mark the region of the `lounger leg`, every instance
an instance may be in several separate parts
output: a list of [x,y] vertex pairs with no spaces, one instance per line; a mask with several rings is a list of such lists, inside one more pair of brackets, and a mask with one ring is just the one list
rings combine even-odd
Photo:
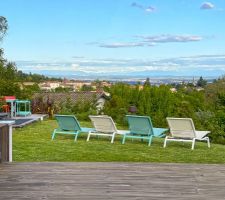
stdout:
[[148,147],[149,146],[151,145],[152,137],[152,135],[149,139]]
[[194,150],[195,142],[195,137],[192,141],[192,148],[190,149]]
[[77,140],[78,134],[76,134],[75,137],[74,142],[78,141]]
[[52,138],[51,138],[53,141],[56,133],[55,129],[54,132],[52,134]]
[[114,142],[115,134],[114,132],[112,136],[111,143],[113,143]]
[[167,139],[167,135],[165,138],[163,147],[165,148],[166,147]]
[[207,140],[208,148],[210,148],[210,141],[208,137],[207,136]]
[[124,134],[123,137],[122,144],[126,143],[125,142],[126,134]]
[[89,141],[91,133],[89,132],[87,139],[87,141]]

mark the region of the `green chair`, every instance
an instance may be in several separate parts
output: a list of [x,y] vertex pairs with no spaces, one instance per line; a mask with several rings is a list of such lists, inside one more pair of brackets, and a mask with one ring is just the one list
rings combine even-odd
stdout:
[[123,137],[122,144],[124,144],[126,138],[139,139],[144,140],[144,139],[148,140],[148,146],[150,146],[152,141],[152,138],[155,137],[165,137],[164,131],[165,132],[169,129],[161,128],[154,128],[152,125],[152,123],[150,117],[146,116],[140,116],[130,115],[126,115],[128,122],[130,132],[124,134]]
[[67,134],[74,135],[75,137],[74,141],[76,141],[78,136],[80,132],[84,132],[87,133],[92,130],[94,129],[90,128],[87,128],[81,127],[78,121],[75,116],[71,115],[55,115],[55,117],[58,123],[59,127],[55,129],[54,130],[52,134],[52,140],[54,139],[56,134]]

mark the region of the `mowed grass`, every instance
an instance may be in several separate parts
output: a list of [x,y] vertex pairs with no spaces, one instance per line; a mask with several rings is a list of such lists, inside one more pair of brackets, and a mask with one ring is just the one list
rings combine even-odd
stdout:
[[[45,121],[36,122],[25,127],[13,130],[13,161],[21,162],[54,161],[68,162],[72,161],[77,162],[122,162],[152,162],[175,163],[225,163],[225,145],[211,144],[210,150],[204,142],[196,142],[195,150],[191,150],[191,143],[169,142],[167,148],[162,148],[164,139],[154,138],[151,146],[149,148],[146,141],[143,142],[139,140],[126,140],[125,145],[121,144],[121,137],[117,134],[114,144],[110,144],[110,139],[105,137],[91,137],[90,141],[86,143],[87,134],[82,134],[78,136],[77,142],[74,142],[74,136],[66,135],[63,136],[57,135],[55,140],[51,141],[51,136],[53,129],[57,127],[57,124],[55,120],[43,120]],[[81,122],[81,126],[91,127],[91,122]]]

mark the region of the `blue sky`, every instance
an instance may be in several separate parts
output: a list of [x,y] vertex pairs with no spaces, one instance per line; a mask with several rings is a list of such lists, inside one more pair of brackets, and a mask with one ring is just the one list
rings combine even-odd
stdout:
[[18,69],[25,72],[40,73],[64,76],[94,76],[94,77],[115,75],[122,76],[166,76],[170,75],[193,76],[220,76],[225,74],[225,0],[208,1],[192,0],[139,0],[135,1],[129,0],[0,0],[0,15],[7,18],[9,26],[8,34],[0,44],[4,49],[7,59],[16,63]]

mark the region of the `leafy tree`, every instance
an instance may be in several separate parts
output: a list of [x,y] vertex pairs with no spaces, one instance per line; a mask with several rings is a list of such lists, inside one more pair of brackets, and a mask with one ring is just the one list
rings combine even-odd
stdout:
[[21,97],[19,98],[26,99],[31,99],[34,93],[40,92],[40,88],[38,84],[36,83],[32,84],[34,85],[26,85],[28,86],[23,85],[23,90],[22,90],[20,95]]
[[0,16],[0,40],[2,40],[8,29],[8,23],[6,18],[2,16]]
[[88,85],[84,84],[81,88],[80,90],[83,91],[93,91],[94,90],[92,86],[90,85]]
[[146,79],[144,83],[144,87],[149,87],[150,85],[150,81],[149,77],[147,78]]
[[207,84],[207,80],[204,80],[202,76],[201,76],[197,82],[197,86],[200,87],[205,87]]
[[9,80],[5,80],[1,79],[0,82],[0,96],[9,96],[14,95],[18,97],[22,96],[21,95],[21,91],[20,88],[18,84],[14,82]]
[[58,87],[56,89],[55,87],[55,92],[68,92],[72,91],[72,88],[68,88]]

